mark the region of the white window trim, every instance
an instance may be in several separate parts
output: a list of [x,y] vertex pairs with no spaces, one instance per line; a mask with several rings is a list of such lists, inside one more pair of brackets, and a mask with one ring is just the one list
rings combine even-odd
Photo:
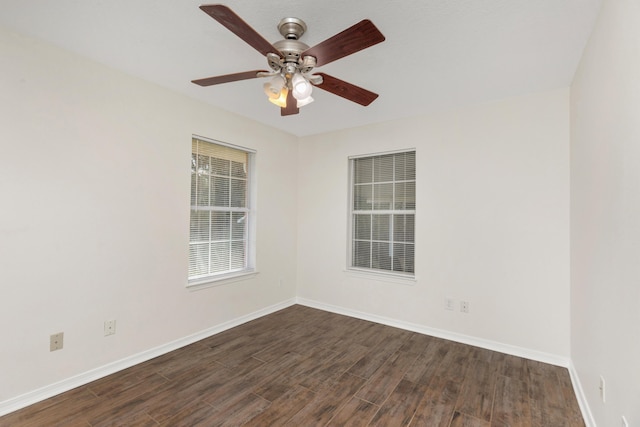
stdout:
[[[362,277],[385,282],[400,283],[409,285],[413,285],[417,280],[416,275],[417,265],[415,262],[417,249],[416,240],[414,234],[414,273],[403,273],[395,271],[389,271],[374,269],[369,269],[352,266],[353,236],[353,208],[354,172],[352,160],[363,158],[409,152],[414,151],[417,159],[417,151],[416,147],[410,148],[395,150],[354,155],[348,157],[348,171],[349,175],[347,197],[348,197],[347,206],[347,226],[348,234],[345,272],[353,277]],[[417,224],[416,209],[406,212],[414,214],[414,219]],[[416,206],[418,195],[416,192]]]
[[366,269],[355,267],[349,267],[343,272],[353,278],[364,278],[381,282],[400,284],[411,286],[415,285],[418,280],[416,276],[394,272],[386,272],[382,270]]
[[186,287],[190,290],[197,290],[220,286],[253,278],[258,274],[256,266],[256,211],[257,194],[256,165],[256,157],[257,151],[253,149],[193,134],[192,138],[242,151],[248,153],[248,170],[252,172],[248,176],[248,206],[249,218],[247,242],[248,243],[247,256],[247,267],[240,270],[187,280]]
[[246,280],[252,279],[260,273],[252,269],[250,270],[247,269],[240,272],[231,273],[218,275],[216,278],[210,278],[212,277],[197,279],[189,282],[187,286],[188,289],[194,291],[214,287],[222,286]]

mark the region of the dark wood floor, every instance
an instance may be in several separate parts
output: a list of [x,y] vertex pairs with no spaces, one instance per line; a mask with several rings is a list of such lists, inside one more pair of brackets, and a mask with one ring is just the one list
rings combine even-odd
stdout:
[[0,418],[0,426],[278,426],[448,426],[453,427],[522,426],[550,427],[584,426],[567,369],[297,305],[240,326]]

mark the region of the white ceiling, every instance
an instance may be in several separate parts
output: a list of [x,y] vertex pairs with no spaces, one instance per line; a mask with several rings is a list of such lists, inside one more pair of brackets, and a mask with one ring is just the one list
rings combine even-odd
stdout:
[[304,136],[442,110],[517,95],[569,86],[603,0],[313,0],[229,0],[224,2],[270,42],[281,39],[276,27],[282,17],[299,17],[307,23],[308,29],[301,41],[312,46],[365,18],[371,19],[386,37],[385,42],[316,69],[379,94],[379,98],[366,108],[319,89],[314,90],[315,102],[301,109],[298,115],[281,117],[279,108],[268,102],[262,90],[263,79],[247,80],[203,88],[189,82],[194,79],[257,69],[269,69],[264,57],[198,8],[202,2],[195,0],[0,0],[0,24],[8,29],[39,38],[133,75],[296,135]]

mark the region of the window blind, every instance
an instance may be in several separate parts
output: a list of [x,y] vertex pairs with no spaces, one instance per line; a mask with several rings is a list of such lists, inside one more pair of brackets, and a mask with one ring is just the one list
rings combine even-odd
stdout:
[[351,160],[352,197],[351,206],[351,267],[384,271],[413,275],[415,271],[414,261],[416,166],[414,151],[355,158]]
[[191,203],[189,257],[189,281],[241,271],[248,268],[248,237],[250,210],[248,195],[249,175],[249,153],[241,150],[195,138],[192,138],[191,178]]

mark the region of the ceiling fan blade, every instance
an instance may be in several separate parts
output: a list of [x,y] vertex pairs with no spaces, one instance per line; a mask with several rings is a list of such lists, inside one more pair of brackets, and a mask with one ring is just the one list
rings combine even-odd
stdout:
[[274,53],[282,57],[282,54],[242,19],[227,6],[218,4],[212,5],[201,5],[200,9],[224,26],[266,57],[267,53]]
[[317,75],[322,76],[323,80],[321,84],[316,85],[317,87],[361,105],[367,106],[373,102],[378,96],[378,94],[372,92],[357,86],[323,73],[314,73]]
[[286,103],[286,107],[281,108],[281,116],[285,116],[297,114],[299,113],[299,109],[297,106],[297,101],[295,97],[293,95],[293,91],[289,89],[287,96]]
[[252,70],[254,71],[249,71],[231,74],[217,76],[193,80],[191,82],[201,86],[208,86],[231,82],[242,80],[250,79],[258,77],[258,73],[267,71],[261,70]]
[[386,39],[370,20],[366,19],[358,23],[320,43],[304,51],[300,56],[312,56],[316,58],[316,66],[322,66],[339,59],[379,43]]

